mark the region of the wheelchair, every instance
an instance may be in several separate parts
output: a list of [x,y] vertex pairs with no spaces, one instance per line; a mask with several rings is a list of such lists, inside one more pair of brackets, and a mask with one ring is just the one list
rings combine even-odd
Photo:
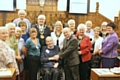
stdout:
[[[65,75],[64,71],[62,67],[59,67],[59,71],[58,69],[59,73],[59,80],[65,80]],[[44,71],[42,67],[40,70],[40,80],[44,80]],[[52,80],[52,76],[51,79],[49,80]]]

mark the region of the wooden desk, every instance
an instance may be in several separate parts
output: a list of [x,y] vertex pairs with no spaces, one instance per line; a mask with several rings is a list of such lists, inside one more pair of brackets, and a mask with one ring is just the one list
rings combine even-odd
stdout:
[[[11,71],[11,74],[9,75],[0,75],[0,80],[16,80],[15,68],[14,70],[14,68],[8,68],[6,69]],[[2,72],[1,70],[0,72]]]
[[104,69],[100,68],[101,69],[92,69],[91,72],[91,80],[120,80],[120,75],[114,74],[108,69]]

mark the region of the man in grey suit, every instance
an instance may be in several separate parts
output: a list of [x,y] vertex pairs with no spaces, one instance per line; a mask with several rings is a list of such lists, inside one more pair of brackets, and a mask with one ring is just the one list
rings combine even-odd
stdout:
[[71,35],[70,29],[68,28],[64,28],[63,31],[65,38],[63,42],[63,47],[60,52],[59,54],[54,56],[54,59],[58,60],[59,58],[64,59],[64,65],[65,77],[66,79],[64,80],[79,80],[79,62],[78,47],[78,42],[76,38],[74,37],[76,36]]

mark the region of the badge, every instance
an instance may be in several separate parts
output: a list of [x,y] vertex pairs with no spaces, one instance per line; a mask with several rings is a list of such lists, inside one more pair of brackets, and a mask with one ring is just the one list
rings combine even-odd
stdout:
[[51,52],[47,49],[46,52],[47,53]]
[[40,38],[43,39],[44,39],[44,35],[40,35]]

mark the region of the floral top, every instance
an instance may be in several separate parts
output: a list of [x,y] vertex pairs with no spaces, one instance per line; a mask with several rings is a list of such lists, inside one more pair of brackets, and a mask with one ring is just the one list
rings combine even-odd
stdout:
[[15,69],[19,69],[18,68],[15,57],[14,51],[4,42],[0,40],[0,68],[7,68],[9,66],[6,66],[10,63],[12,63]]

